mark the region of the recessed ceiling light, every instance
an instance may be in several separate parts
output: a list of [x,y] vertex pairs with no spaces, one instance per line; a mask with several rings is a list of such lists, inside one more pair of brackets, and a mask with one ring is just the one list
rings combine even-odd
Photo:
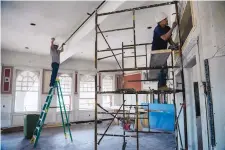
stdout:
[[29,47],[25,47],[25,49],[29,49]]
[[36,24],[34,23],[30,23],[31,26],[36,26]]

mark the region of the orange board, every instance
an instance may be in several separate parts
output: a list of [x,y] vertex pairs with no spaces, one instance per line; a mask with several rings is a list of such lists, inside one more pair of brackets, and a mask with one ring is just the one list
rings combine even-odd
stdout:
[[141,82],[127,82],[130,80],[141,80],[141,74],[140,73],[138,74],[134,74],[125,76],[124,79],[124,88],[133,88],[137,91],[140,91],[141,89]]

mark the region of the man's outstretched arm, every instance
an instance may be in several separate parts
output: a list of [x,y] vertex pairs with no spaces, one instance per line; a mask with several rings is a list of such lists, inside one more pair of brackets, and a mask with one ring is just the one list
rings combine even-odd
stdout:
[[170,45],[177,45],[172,39],[172,37],[170,37],[169,40]]
[[51,38],[51,50],[54,50],[54,44],[55,38]]
[[64,47],[65,43],[63,43],[62,46],[61,50],[59,50],[60,53],[64,51]]
[[178,23],[174,22],[171,29],[165,34],[161,36],[161,39],[165,40],[163,41],[168,41],[171,37],[173,31],[177,24]]

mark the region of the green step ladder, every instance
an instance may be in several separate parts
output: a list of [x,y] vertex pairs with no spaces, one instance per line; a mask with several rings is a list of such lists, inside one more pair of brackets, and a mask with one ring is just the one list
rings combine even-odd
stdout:
[[[62,124],[64,131],[65,138],[67,138],[67,132],[65,131],[68,131],[70,136],[71,142],[73,141],[71,132],[70,127],[70,125],[68,117],[66,112],[66,108],[64,102],[61,88],[60,83],[58,78],[57,77],[54,87],[51,87],[49,91],[48,95],[42,109],[40,116],[33,134],[33,136],[31,140],[31,143],[34,143],[34,148],[36,147],[42,130],[42,128],[44,124],[48,111],[49,108],[52,100],[55,88],[57,89],[57,93],[58,97],[60,111],[62,120]],[[66,120],[63,119],[65,118]]]

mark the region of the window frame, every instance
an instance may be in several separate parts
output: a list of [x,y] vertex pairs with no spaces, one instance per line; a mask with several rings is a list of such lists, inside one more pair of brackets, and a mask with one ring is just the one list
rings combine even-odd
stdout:
[[[20,67],[15,67],[13,71],[14,76],[13,79],[14,82],[12,82],[13,92],[13,100],[11,109],[13,113],[13,115],[16,114],[16,115],[21,114],[21,115],[23,114],[38,113],[40,109],[41,105],[40,107],[41,102],[40,104],[41,90],[41,78],[42,78],[41,74],[41,70],[37,69],[29,68],[30,67],[26,68]],[[38,97],[37,107],[37,111],[15,111],[16,103],[16,94],[17,90],[16,89],[17,77],[18,77],[20,73],[24,72],[27,71],[34,73],[37,76],[38,80],[38,91],[36,91],[38,96],[37,99]],[[12,115],[11,122],[12,123],[13,121],[13,117]]]
[[[115,89],[115,82],[114,78],[115,80],[115,75],[105,74],[101,76],[101,80],[102,82],[101,83],[102,91],[114,91]],[[114,94],[105,94],[101,96],[101,101],[102,99],[101,103],[104,108],[109,108],[113,106],[114,106]],[[106,77],[111,77],[112,81],[111,90],[104,90],[104,78]],[[105,96],[109,96],[110,98],[109,107],[105,106],[104,107],[104,103],[103,100],[104,102],[103,97]]]
[[[89,81],[85,81],[86,83],[91,82],[92,83],[93,82],[94,84],[93,88],[92,86],[90,87],[89,88],[94,89],[94,91],[88,91],[88,90],[85,92],[94,92],[95,94],[95,81],[94,75],[88,74],[79,74],[79,110],[94,110],[95,104],[95,97],[91,98],[85,98],[81,98],[81,93],[86,91],[81,91],[81,88],[85,88],[85,87],[81,87],[81,82],[84,82],[84,81],[82,81],[82,77],[89,76],[93,78],[93,81]],[[88,100],[93,100],[93,107],[87,108],[89,107],[85,108],[81,108],[80,106],[81,102],[82,99],[85,100],[85,99]],[[89,87],[86,87],[87,88]]]
[[[60,72],[59,74],[58,72],[58,78],[60,78],[60,76],[65,75],[66,75],[71,78],[71,82],[69,83],[71,83],[70,92],[62,95],[65,96],[69,96],[70,101],[69,110],[66,111],[69,112],[73,110],[73,106],[72,108],[73,102],[72,101],[73,95],[72,97],[73,93],[73,74],[69,73]],[[58,97],[57,92],[55,92],[56,98],[56,107],[57,105],[56,112],[59,113],[60,111],[60,109],[58,103]],[[62,83],[60,81],[60,84],[62,92],[63,93]],[[65,99],[63,99],[64,101],[65,103]],[[66,108],[66,105],[64,102],[65,106]]]

